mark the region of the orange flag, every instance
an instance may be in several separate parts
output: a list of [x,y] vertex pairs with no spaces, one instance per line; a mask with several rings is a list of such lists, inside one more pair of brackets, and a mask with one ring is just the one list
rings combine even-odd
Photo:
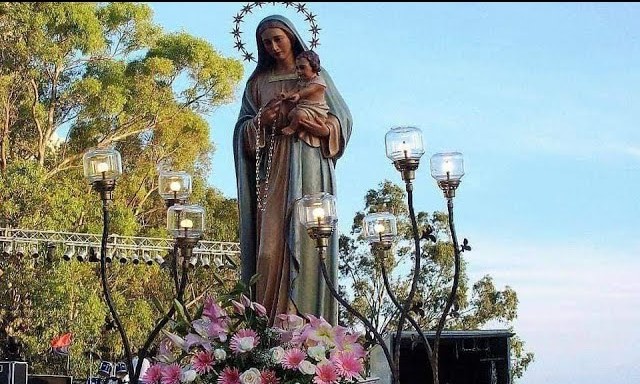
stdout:
[[68,332],[60,336],[53,338],[51,342],[51,347],[53,352],[60,355],[65,356],[69,355],[69,346],[71,345],[73,336],[72,333]]

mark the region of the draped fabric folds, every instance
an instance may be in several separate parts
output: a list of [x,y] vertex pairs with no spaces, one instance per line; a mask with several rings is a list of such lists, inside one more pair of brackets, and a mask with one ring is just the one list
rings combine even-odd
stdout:
[[[280,313],[309,313],[323,317],[332,324],[337,324],[337,302],[331,295],[320,272],[315,244],[299,221],[294,203],[304,195],[325,192],[337,195],[334,167],[337,159],[341,157],[351,134],[352,120],[350,112],[326,70],[322,67],[321,74],[327,84],[326,97],[330,110],[329,136],[320,138],[309,135],[274,136],[273,143],[266,132],[256,130],[255,118],[260,108],[273,98],[295,88],[297,79],[295,72],[288,76],[274,76],[258,33],[264,23],[280,23],[293,37],[294,55],[307,49],[302,39],[289,20],[279,15],[273,15],[262,20],[256,30],[256,40],[258,47],[258,65],[247,82],[233,138],[240,218],[240,235],[242,266],[242,279],[246,284],[255,273],[260,275],[253,292],[255,299],[267,307],[271,322]],[[333,281],[337,286],[337,233],[329,241],[325,262]],[[265,195],[263,212],[257,209],[257,190]],[[260,148],[261,154],[256,178],[256,146]],[[273,144],[273,155],[268,168],[269,146]]]

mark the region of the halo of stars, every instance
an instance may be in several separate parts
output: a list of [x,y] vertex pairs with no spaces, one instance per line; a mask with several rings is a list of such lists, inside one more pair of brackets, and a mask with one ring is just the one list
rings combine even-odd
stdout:
[[308,23],[310,28],[308,31],[312,34],[311,40],[308,41],[311,49],[315,48],[320,44],[318,35],[321,29],[317,24],[315,19],[317,15],[314,14],[307,9],[305,3],[289,2],[255,2],[251,3],[247,3],[234,17],[234,27],[231,32],[235,42],[234,47],[241,52],[244,61],[257,61],[253,54],[247,50],[241,36],[242,32],[240,25],[243,21],[244,16],[248,15],[256,8],[261,8],[265,5],[270,4],[272,5],[281,4],[288,8],[291,7],[295,9],[297,13],[304,15],[305,19]]

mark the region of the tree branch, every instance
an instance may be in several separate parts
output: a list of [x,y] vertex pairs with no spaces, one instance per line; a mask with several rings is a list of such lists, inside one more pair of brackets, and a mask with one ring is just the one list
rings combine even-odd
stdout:
[[[39,138],[38,139],[38,145],[40,149],[43,144],[43,132],[42,127],[37,117],[36,108],[38,104],[39,94],[38,88],[35,80],[31,77],[30,82],[33,92],[34,99],[32,104],[31,111],[34,122],[38,131]],[[41,166],[44,164],[44,157],[40,155],[40,150],[38,150],[38,161]]]

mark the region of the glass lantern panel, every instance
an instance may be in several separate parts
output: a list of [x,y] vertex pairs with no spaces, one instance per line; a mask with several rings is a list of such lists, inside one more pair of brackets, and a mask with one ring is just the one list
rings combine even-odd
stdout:
[[171,207],[167,210],[167,228],[175,238],[201,238],[204,228],[204,208],[198,205],[182,205],[178,204]]
[[397,230],[396,217],[389,213],[384,212],[380,213],[367,214],[363,220],[363,232],[366,240],[370,243],[375,243],[381,241],[391,241],[397,236]]
[[335,198],[334,196],[325,192],[310,195],[306,195],[297,202],[299,218],[300,222],[307,228],[319,226],[324,226],[328,225],[333,226],[337,221],[337,216]]
[[93,149],[86,152],[83,156],[83,162],[84,174],[90,183],[101,180],[115,180],[122,175],[122,165],[120,153],[114,149]]
[[393,161],[408,159],[419,160],[424,153],[425,152],[422,139],[422,134],[420,129],[415,127],[396,127],[389,130],[385,136],[386,155]]
[[461,152],[448,152],[446,153],[437,153],[432,156],[430,162],[431,173],[432,177],[438,181],[459,181],[464,174],[463,159]]
[[163,199],[167,200],[169,199],[184,200],[188,198],[192,192],[191,176],[187,172],[181,171],[161,171],[159,175],[159,193]]

